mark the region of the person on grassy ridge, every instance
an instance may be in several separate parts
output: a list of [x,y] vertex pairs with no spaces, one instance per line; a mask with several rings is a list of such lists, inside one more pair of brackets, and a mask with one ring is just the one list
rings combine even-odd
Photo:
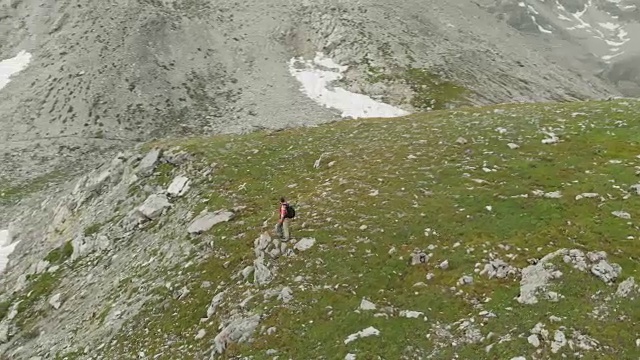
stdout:
[[276,235],[283,239],[287,242],[290,238],[290,233],[289,228],[291,219],[295,218],[295,211],[293,207],[286,201],[284,197],[280,198],[279,214],[279,218],[278,222],[276,226]]

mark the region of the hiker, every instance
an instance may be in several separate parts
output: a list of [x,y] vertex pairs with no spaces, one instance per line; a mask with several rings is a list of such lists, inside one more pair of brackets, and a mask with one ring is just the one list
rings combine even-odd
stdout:
[[290,220],[295,217],[295,211],[293,207],[289,205],[286,201],[284,197],[281,197],[280,200],[279,214],[279,218],[278,222],[276,226],[276,232],[278,236],[286,241],[290,240],[290,235],[289,230]]

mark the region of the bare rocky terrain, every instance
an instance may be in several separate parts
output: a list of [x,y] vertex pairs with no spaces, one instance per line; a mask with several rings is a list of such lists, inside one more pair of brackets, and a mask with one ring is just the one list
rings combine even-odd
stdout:
[[[2,90],[0,137],[2,141],[2,178],[33,178],[57,169],[71,171],[80,163],[90,163],[138,141],[174,134],[234,132],[315,124],[336,119],[336,112],[318,106],[299,92],[299,84],[287,73],[286,62],[294,56],[312,57],[318,50],[349,68],[343,83],[350,90],[384,98],[389,103],[414,110],[411,99],[426,80],[404,70],[423,69],[430,78],[450,80],[471,91],[465,96],[472,104],[599,98],[637,92],[637,75],[633,59],[638,55],[637,2],[556,1],[557,5],[533,0],[524,7],[513,1],[462,1],[451,3],[412,1],[391,4],[383,0],[298,2],[274,0],[256,3],[195,0],[173,1],[106,1],[90,3],[79,1],[5,0],[0,3],[0,53],[7,58],[24,49],[34,55],[30,65]],[[592,45],[585,22],[597,32],[598,22],[613,21],[608,14],[617,17],[620,29],[628,29],[622,40],[612,35],[600,41],[626,42],[617,48],[624,53],[607,64],[601,59],[607,52]],[[371,71],[399,75],[372,82]],[[584,8],[586,14],[565,24],[557,16],[569,17]],[[547,26],[552,34],[539,30],[531,21]],[[566,29],[583,24],[574,32]],[[557,10],[561,3],[566,11]]]
[[[0,277],[0,359],[147,359],[404,358],[476,358],[537,359],[576,357],[607,359],[640,357],[640,333],[630,325],[638,318],[637,254],[640,157],[637,138],[640,86],[640,0],[565,0],[363,1],[306,1],[110,0],[106,1],[0,0],[0,61],[30,53],[30,61],[0,88],[0,253],[12,253]],[[274,201],[282,194],[292,197],[298,211],[292,243],[272,238]],[[348,113],[375,117],[414,114],[395,119],[344,120]]]

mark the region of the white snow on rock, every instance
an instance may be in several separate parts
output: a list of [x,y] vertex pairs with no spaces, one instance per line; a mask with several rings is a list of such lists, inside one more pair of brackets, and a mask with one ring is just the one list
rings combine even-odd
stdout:
[[343,77],[342,73],[347,70],[348,66],[341,66],[318,52],[313,60],[304,60],[300,58],[292,58],[289,62],[289,71],[302,85],[301,91],[320,105],[330,108],[338,109],[342,112],[341,116],[345,118],[384,117],[394,117],[408,115],[407,111],[376,101],[368,96],[350,92],[344,89],[331,86],[332,82],[339,80]]
[[7,59],[0,61],[0,90],[4,87],[10,82],[13,75],[18,73],[25,69],[28,65],[31,60],[32,56],[31,54],[23,50],[18,53],[15,57]]
[[375,328],[370,326],[370,327],[364,329],[356,333],[350,335],[344,340],[344,344],[347,344],[360,338],[362,338],[372,336],[377,336],[380,334],[379,330],[375,329]]
[[12,239],[11,235],[9,230],[0,230],[0,273],[4,272],[7,266],[9,261],[8,257],[12,253],[19,242],[11,243]]

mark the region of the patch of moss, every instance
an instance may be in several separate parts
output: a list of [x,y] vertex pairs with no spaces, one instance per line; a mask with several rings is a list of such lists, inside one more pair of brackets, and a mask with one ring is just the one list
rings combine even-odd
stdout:
[[393,82],[400,81],[408,85],[414,94],[410,101],[411,106],[419,110],[424,111],[429,109],[434,110],[443,110],[452,106],[469,105],[466,96],[470,94],[469,90],[462,86],[458,85],[451,81],[445,80],[425,69],[410,67],[401,70],[388,73],[378,68],[372,66],[368,66],[367,82],[374,83],[389,81]]
[[95,234],[98,233],[103,225],[104,224],[98,223],[93,223],[93,224],[84,229],[84,236],[88,236],[87,237]]
[[21,301],[18,306],[18,314],[16,324],[21,327],[24,328],[42,316],[43,310],[37,306],[42,301],[46,301],[46,299],[60,283],[60,279],[56,274],[46,273],[36,275],[31,275],[27,277],[29,283],[22,296],[17,299]]
[[51,251],[48,254],[44,259],[45,260],[52,264],[60,264],[67,260],[73,253],[73,246],[71,241],[66,241],[62,246]]
[[39,191],[51,184],[56,183],[62,179],[63,179],[64,175],[61,171],[54,171],[47,174],[39,176],[26,182],[15,184],[16,183],[6,179],[0,179],[0,205],[7,205],[15,203],[25,196]]
[[9,310],[11,306],[11,301],[7,300],[9,301],[6,301],[0,302],[0,321],[5,318],[8,314]]

